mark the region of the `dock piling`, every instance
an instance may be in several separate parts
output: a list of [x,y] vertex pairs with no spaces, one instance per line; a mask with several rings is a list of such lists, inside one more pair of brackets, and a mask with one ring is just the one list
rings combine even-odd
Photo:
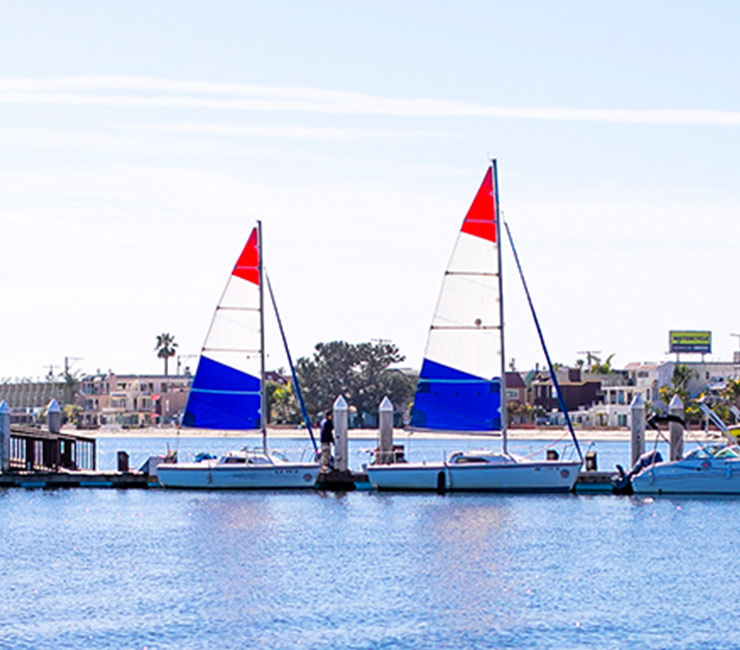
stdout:
[[[678,422],[671,421],[669,425],[670,437],[670,461],[679,460],[683,457],[684,427]],[[671,400],[669,406],[669,415],[681,418],[684,416],[684,405],[677,393]]]
[[389,464],[393,462],[393,405],[386,395],[379,405],[379,425],[378,456],[376,462],[383,464]]
[[631,467],[633,467],[640,456],[644,453],[645,431],[646,423],[645,410],[645,404],[641,394],[637,393],[634,398],[631,405]]
[[58,434],[60,432],[62,423],[62,409],[56,399],[52,399],[47,406],[47,425],[50,433]]
[[343,396],[339,395],[336,399],[333,405],[333,414],[335,441],[335,468],[340,471],[344,472],[348,470],[348,404]]
[[10,466],[10,441],[11,435],[10,418],[11,410],[7,403],[3,400],[0,404],[0,473],[7,473]]

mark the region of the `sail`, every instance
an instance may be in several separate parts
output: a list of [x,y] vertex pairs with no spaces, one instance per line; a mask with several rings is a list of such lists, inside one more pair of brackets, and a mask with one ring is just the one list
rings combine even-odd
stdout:
[[429,333],[412,412],[411,426],[415,428],[450,431],[492,432],[501,430],[501,375],[500,297],[498,275],[499,234],[496,227],[492,168],[490,167],[464,220],[445,274]]
[[252,232],[229,278],[216,310],[203,347],[188,399],[182,424],[187,427],[243,430],[260,428],[261,353],[260,344],[260,251],[256,227]]

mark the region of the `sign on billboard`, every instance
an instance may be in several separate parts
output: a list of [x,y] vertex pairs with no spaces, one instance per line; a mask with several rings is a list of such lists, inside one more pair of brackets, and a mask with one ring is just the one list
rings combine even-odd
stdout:
[[679,331],[669,331],[669,353],[675,353],[689,352],[698,353],[711,353],[711,331],[690,331],[683,330]]

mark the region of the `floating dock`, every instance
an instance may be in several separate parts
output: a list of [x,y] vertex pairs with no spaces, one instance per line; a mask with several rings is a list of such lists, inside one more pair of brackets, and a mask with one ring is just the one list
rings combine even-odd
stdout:
[[159,487],[157,480],[141,472],[72,471],[47,472],[43,471],[17,471],[0,474],[0,487],[43,488],[47,489],[68,488],[114,488],[121,489]]

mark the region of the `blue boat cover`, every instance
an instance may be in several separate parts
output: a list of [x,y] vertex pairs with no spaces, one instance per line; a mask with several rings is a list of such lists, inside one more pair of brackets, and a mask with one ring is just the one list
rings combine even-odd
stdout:
[[196,428],[237,430],[260,429],[260,382],[257,378],[201,355],[191,388],[182,422],[183,426]]
[[426,359],[422,366],[411,416],[411,427],[445,431],[460,431],[493,432],[501,430],[501,385],[499,377],[487,380]]

